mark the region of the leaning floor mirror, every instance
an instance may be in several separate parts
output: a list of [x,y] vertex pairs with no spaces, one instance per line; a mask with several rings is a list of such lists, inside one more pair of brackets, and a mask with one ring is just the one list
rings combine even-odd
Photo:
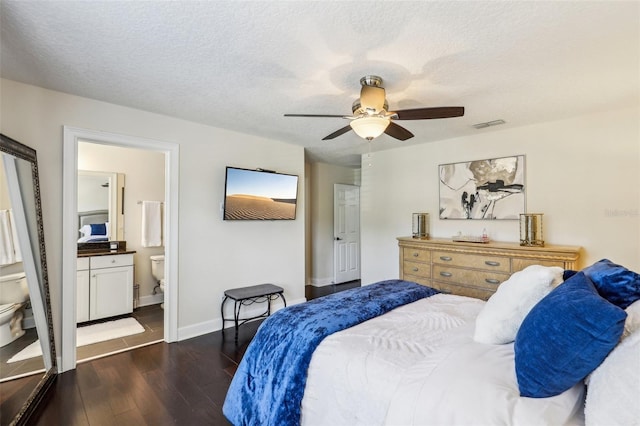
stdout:
[[50,302],[37,162],[35,150],[7,136],[0,134],[0,154],[2,158],[0,165],[0,401],[0,425],[18,425],[27,424],[34,413],[38,404],[55,380],[57,372]]

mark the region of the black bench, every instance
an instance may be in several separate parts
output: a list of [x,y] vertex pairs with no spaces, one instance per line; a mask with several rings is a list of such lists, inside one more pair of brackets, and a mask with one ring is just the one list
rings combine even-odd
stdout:
[[[271,284],[261,284],[257,285],[226,290],[225,289],[224,296],[221,306],[222,328],[223,338],[225,329],[224,325],[226,321],[233,321],[235,326],[235,340],[238,341],[238,330],[239,326],[249,321],[261,318],[267,318],[271,313],[271,301],[281,297],[286,308],[286,300],[284,296],[284,289],[278,286]],[[246,306],[267,301],[267,309],[263,314],[248,318],[240,318],[240,311],[242,306]],[[230,319],[224,317],[224,308],[225,302],[231,298],[234,302],[234,317]]]

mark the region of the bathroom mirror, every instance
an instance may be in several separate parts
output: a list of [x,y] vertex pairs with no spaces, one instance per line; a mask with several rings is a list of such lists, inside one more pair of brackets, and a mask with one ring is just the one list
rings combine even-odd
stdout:
[[[0,407],[2,424],[18,425],[27,424],[36,407],[55,380],[57,375],[54,339],[51,313],[37,162],[35,150],[0,133],[0,153],[2,157],[0,175],[0,285],[9,287],[2,287],[0,297],[16,298],[15,302],[1,303],[5,317],[10,317],[6,327],[0,335],[3,344],[0,348]],[[24,333],[20,332],[20,325],[25,328]],[[21,353],[22,359],[14,361]],[[9,289],[22,289],[15,292]]]
[[[124,241],[124,174],[106,171],[98,171],[78,170],[78,243],[109,241]],[[97,225],[108,224],[105,228],[106,234],[90,234],[91,224]]]

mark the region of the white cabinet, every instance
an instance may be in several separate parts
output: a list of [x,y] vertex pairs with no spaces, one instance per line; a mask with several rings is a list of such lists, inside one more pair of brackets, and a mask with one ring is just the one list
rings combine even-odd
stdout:
[[89,272],[89,257],[77,258],[77,285],[76,308],[76,312],[77,322],[84,322],[90,320],[89,313],[89,297],[90,293]]
[[[134,278],[133,267],[133,254],[93,256],[86,258],[90,261],[88,270],[78,270],[77,314],[78,322],[103,318],[126,314],[133,312],[133,282]],[[81,276],[81,272],[86,274]]]

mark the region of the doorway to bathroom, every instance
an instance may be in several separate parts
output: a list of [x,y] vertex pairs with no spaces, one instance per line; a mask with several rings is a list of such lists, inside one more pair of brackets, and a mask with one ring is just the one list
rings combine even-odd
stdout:
[[[75,128],[64,127],[64,155],[63,252],[62,353],[58,363],[61,371],[73,370],[77,362],[128,350],[156,342],[177,340],[177,289],[164,286],[164,293],[160,292],[158,280],[151,273],[151,256],[166,255],[164,271],[168,282],[177,282],[177,205],[171,201],[177,199],[177,186],[178,145],[165,142]],[[95,206],[85,206],[80,202],[81,190],[78,179],[79,171],[118,173],[119,189],[115,198],[109,201],[109,206],[122,215],[116,222],[120,232],[113,232],[107,240],[112,241],[115,234],[125,242],[118,246],[116,255],[102,255],[121,261],[120,257],[131,260],[113,268],[125,278],[130,275],[131,285],[122,288],[134,289],[131,304],[124,304],[135,308],[132,314],[120,312],[117,308],[110,314],[87,319],[82,306],[85,302],[82,293],[82,285],[95,291],[101,271],[81,270],[77,248],[85,248],[83,237],[93,238],[77,231],[83,227],[77,222],[87,212],[92,213]],[[162,205],[161,241],[150,243],[144,231],[142,204],[150,200]],[[109,328],[109,339],[95,344],[90,338],[86,345],[85,334],[90,334],[92,327],[111,327],[113,323],[134,322],[133,329],[126,328],[132,324],[124,324],[122,330],[115,325],[116,332]],[[104,299],[100,298],[87,303],[96,313],[105,307],[96,306]],[[95,258],[95,265],[107,263],[104,259]],[[97,222],[108,222],[108,218],[102,217]],[[99,186],[110,187],[109,183],[105,182]],[[94,255],[82,253],[92,259]],[[111,278],[105,274],[105,281]],[[89,230],[92,234],[94,223]]]
[[[80,362],[116,352],[163,341],[164,334],[163,311],[164,293],[160,281],[164,272],[164,261],[157,267],[149,260],[165,255],[162,240],[162,208],[164,203],[165,181],[164,166],[166,153],[151,150],[94,143],[79,139],[77,152],[78,212],[78,255],[76,317],[78,326],[76,359]],[[117,242],[117,250],[113,251],[106,247],[95,256],[96,250],[105,240]]]

